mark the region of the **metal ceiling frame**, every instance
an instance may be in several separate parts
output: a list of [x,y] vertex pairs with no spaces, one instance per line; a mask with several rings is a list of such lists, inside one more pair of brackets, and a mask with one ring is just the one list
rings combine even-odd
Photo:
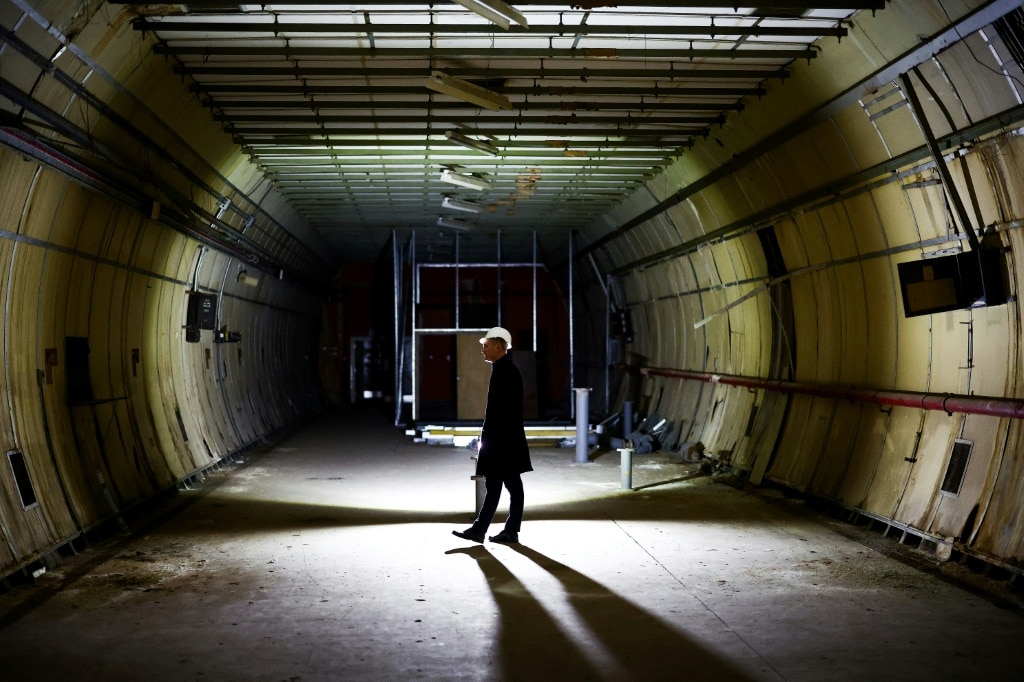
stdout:
[[[744,113],[747,98],[768,96],[772,83],[787,79],[793,62],[814,60],[827,40],[842,40],[853,11],[884,9],[884,0],[766,0],[741,10],[732,3],[687,2],[527,0],[513,4],[530,21],[502,29],[454,2],[367,1],[359,5],[297,0],[250,5],[203,0],[182,4],[126,3],[138,14],[131,24],[197,97],[296,210],[354,260],[373,260],[390,239],[421,229],[421,240],[436,232],[444,197],[471,199],[486,208],[471,218],[475,231],[461,236],[465,250],[502,229],[508,250],[517,249],[517,235],[564,233],[584,228],[687,152],[697,139]],[[512,110],[491,112],[425,86],[437,72],[490,92]],[[486,174],[493,188],[483,192],[449,186],[439,178],[444,169]],[[456,133],[481,143],[475,151],[448,140]]]

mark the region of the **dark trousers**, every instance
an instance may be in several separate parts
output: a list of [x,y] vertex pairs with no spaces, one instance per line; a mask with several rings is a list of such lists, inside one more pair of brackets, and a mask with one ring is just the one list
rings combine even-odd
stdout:
[[476,520],[473,525],[474,529],[482,533],[486,532],[496,512],[503,485],[510,493],[510,504],[509,515],[504,527],[505,531],[519,533],[524,509],[524,491],[520,473],[509,474],[487,476],[485,482],[485,495]]

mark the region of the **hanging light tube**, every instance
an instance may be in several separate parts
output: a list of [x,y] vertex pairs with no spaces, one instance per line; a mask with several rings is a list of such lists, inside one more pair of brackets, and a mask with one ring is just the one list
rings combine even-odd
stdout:
[[507,97],[459,78],[453,77],[435,70],[427,79],[426,84],[427,88],[488,109],[494,111],[502,109],[512,110],[512,105]]
[[525,28],[529,28],[526,18],[517,10],[501,0],[454,0],[452,1],[479,15],[506,30],[510,27],[511,21],[517,23]]
[[472,175],[465,175],[457,173],[449,169],[444,169],[440,179],[445,182],[480,191],[491,190],[492,184],[483,179]]
[[468,231],[472,230],[474,226],[470,223],[458,219],[442,216],[437,219],[437,225],[459,231]]
[[472,213],[479,213],[482,208],[480,205],[472,202],[460,200],[445,196],[442,202],[442,207],[445,208]]
[[500,150],[494,145],[488,142],[472,138],[456,131],[446,131],[445,135],[448,140],[469,149],[482,152],[493,156],[497,156]]

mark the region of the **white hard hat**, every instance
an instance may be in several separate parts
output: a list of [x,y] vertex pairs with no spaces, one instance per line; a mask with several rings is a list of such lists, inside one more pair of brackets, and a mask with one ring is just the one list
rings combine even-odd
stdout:
[[511,348],[512,342],[510,333],[505,329],[501,327],[495,327],[486,332],[485,337],[478,339],[481,344],[485,342],[489,338],[498,338],[504,340],[507,348]]

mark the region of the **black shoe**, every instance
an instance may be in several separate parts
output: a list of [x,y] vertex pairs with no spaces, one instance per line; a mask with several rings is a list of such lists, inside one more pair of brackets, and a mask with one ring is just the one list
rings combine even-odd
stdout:
[[504,530],[499,533],[489,538],[492,542],[508,544],[514,544],[518,543],[518,533]]
[[468,540],[479,543],[484,543],[484,533],[476,531],[471,528],[464,531],[452,531],[453,535]]

